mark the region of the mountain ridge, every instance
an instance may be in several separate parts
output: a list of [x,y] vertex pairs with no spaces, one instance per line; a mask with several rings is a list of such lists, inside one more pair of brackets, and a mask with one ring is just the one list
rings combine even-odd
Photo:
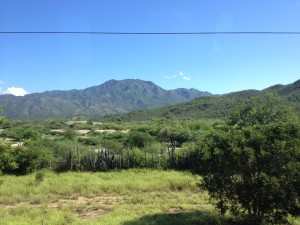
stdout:
[[65,91],[59,90],[47,91],[40,93],[29,94],[24,96],[0,95],[0,105],[3,109],[3,116],[14,119],[18,118],[49,117],[61,117],[84,116],[92,117],[97,116],[102,116],[112,114],[124,113],[139,109],[150,109],[188,101],[201,96],[213,96],[208,92],[202,92],[195,89],[186,89],[182,88],[171,90],[166,90],[162,88],[150,81],[145,81],[137,79],[132,79],[116,80],[112,79],[99,85],[86,88],[81,90],[75,89]]
[[253,97],[258,96],[265,95],[268,93],[274,93],[278,95],[284,99],[286,103],[287,103],[294,108],[296,112],[300,115],[300,79],[290,84],[285,85],[277,84],[264,89],[260,91],[251,89],[234,92],[229,93],[221,95],[207,96],[200,97],[184,103],[180,103],[173,105],[162,107],[157,109],[153,109],[146,111],[136,111],[121,115],[112,116],[108,116],[101,119],[110,120],[126,121],[137,120],[147,120],[156,117],[156,118],[165,117],[171,114],[176,116],[176,117],[188,119],[188,118],[205,119],[223,119],[227,117],[230,112],[240,104],[243,104],[248,101]]

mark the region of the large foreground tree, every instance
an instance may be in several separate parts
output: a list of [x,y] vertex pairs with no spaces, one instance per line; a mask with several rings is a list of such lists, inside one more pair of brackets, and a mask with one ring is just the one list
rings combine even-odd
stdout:
[[198,160],[196,170],[204,176],[202,185],[209,193],[216,203],[222,214],[224,214],[229,211],[236,216],[241,216],[252,224],[262,224],[264,221],[274,223],[282,223],[288,214],[295,215],[300,215],[300,150],[299,146],[300,130],[298,117],[276,96],[270,95],[254,99],[231,114],[225,126],[215,131],[207,137],[205,141],[197,151],[196,155]]

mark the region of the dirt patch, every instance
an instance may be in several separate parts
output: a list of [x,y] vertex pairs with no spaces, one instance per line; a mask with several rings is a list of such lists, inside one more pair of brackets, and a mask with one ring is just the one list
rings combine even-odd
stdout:
[[127,133],[131,130],[128,129],[126,130],[122,130],[121,133]]
[[29,202],[22,202],[20,203],[13,204],[5,203],[0,203],[0,208],[2,208],[6,209],[19,207],[28,205],[31,203]]
[[104,123],[98,122],[93,122],[93,125],[102,125]]
[[106,130],[95,130],[95,132],[102,133],[112,133],[116,132],[116,130],[108,129]]
[[115,133],[116,132],[127,133],[131,130],[127,129],[129,130],[121,130],[119,131],[111,129],[107,129],[105,130],[95,130],[95,132],[102,133]]
[[49,132],[54,133],[63,133],[66,132],[62,129],[53,129]]
[[95,203],[103,205],[118,203],[122,202],[124,197],[120,196],[102,195],[101,196],[97,196],[89,198],[80,196],[76,198],[63,198],[55,202],[48,204],[48,207],[53,208],[57,208],[64,204],[70,204],[74,206],[78,206],[84,204],[88,204]]
[[79,124],[77,123],[81,124],[85,124],[88,122],[85,120],[81,121],[67,121],[66,124],[70,126],[71,125],[75,124],[75,123]]
[[24,145],[24,142],[18,142],[10,145],[12,146],[10,147],[15,148],[20,147]]
[[77,130],[77,134],[78,133],[82,135],[83,135],[87,134],[91,131],[86,129],[87,130],[82,129],[84,130]]
[[[57,201],[51,202],[47,204],[47,208],[55,208],[60,209],[66,207],[72,207],[75,215],[79,218],[86,221],[89,220],[94,219],[98,217],[111,211],[114,207],[116,205],[124,204],[126,199],[122,196],[100,195],[102,196],[88,197],[82,197],[84,196],[66,198],[62,198]],[[29,202],[21,202],[13,204],[9,204],[0,203],[0,207],[8,209],[10,208],[25,207],[41,207],[45,205],[39,202],[27,201]]]
[[78,198],[74,199],[60,199],[59,201],[49,204],[48,207],[53,208],[60,208],[64,206],[65,205],[71,205],[74,209],[74,214],[79,218],[83,220],[90,220],[98,217],[111,211],[113,207],[114,206],[123,202],[124,202],[124,198],[121,196],[102,195],[100,196],[91,197],[91,198],[79,196]]
[[170,208],[167,212],[168,215],[177,216],[178,216],[182,213],[182,209],[178,208]]
[[100,216],[109,212],[113,209],[109,207],[102,208],[92,207],[86,207],[82,210],[83,209],[76,209],[75,211],[75,215],[79,218],[86,221],[100,217]]

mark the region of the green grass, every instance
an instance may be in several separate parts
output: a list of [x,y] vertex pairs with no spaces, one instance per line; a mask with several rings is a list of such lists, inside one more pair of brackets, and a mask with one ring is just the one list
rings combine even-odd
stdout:
[[[201,178],[185,172],[150,170],[127,170],[102,173],[64,173],[58,174],[46,171],[42,181],[35,178],[36,174],[24,176],[1,176],[3,182],[0,186],[0,224],[22,225],[31,224],[59,225],[68,224],[98,224],[111,225],[115,224],[128,225],[165,225],[182,224],[186,225],[225,224],[214,208],[209,202],[208,194],[198,189],[198,184]],[[299,220],[291,219],[295,225],[299,225]]]

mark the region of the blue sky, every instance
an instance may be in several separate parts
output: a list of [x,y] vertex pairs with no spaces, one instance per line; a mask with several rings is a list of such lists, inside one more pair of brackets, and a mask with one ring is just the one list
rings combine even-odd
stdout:
[[[100,84],[111,79],[124,79],[129,78],[149,80],[166,89],[174,89],[179,87],[192,88],[219,94],[248,89],[262,89],[278,83],[285,84],[293,82],[300,78],[300,35],[177,35],[145,35],[141,36],[127,35],[74,35],[70,34],[50,35],[0,34],[0,81],[1,93],[18,93],[24,89],[27,93],[42,92],[48,90],[59,90],[80,89]],[[123,32],[181,32],[232,31],[300,31],[300,0],[225,0],[78,0],[0,0],[0,31],[100,31]]]

